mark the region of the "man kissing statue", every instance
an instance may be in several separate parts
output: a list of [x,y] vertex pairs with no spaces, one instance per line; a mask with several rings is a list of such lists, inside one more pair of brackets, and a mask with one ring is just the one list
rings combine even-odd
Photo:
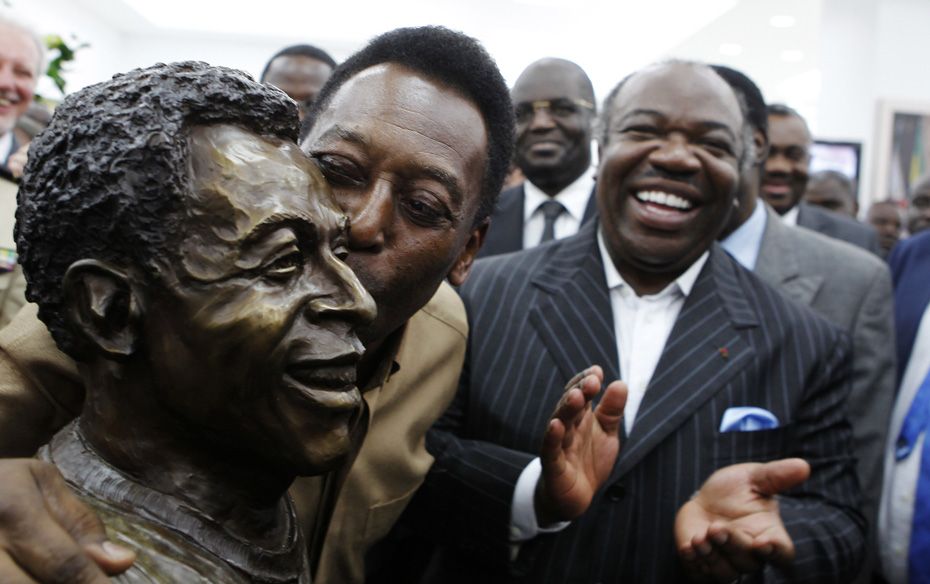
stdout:
[[339,465],[349,450],[362,401],[355,383],[355,365],[363,350],[353,330],[374,317],[375,304],[345,263],[345,222],[319,172],[297,148],[297,106],[282,93],[233,70],[189,62],[140,69],[67,97],[48,128],[33,144],[19,195],[16,237],[31,300],[39,305],[39,314],[63,351],[76,359],[88,392],[80,418],[59,432],[39,455],[59,467],[67,482],[102,517],[112,539],[136,549],[138,560],[118,581],[309,583],[306,551],[287,490],[295,476],[324,473]]

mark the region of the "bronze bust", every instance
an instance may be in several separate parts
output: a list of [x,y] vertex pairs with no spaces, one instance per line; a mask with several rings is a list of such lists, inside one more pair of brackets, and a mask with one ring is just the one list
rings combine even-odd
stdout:
[[306,551],[286,490],[295,476],[324,473],[338,466],[348,452],[363,402],[355,385],[355,365],[363,350],[354,328],[374,318],[375,304],[343,260],[346,220],[333,202],[326,182],[298,148],[296,105],[279,90],[258,84],[241,72],[189,61],[137,70],[70,95],[58,109],[48,129],[33,143],[19,195],[16,239],[28,285],[27,292],[61,349],[76,359],[88,391],[81,417],[56,435],[39,455],[57,464],[68,482],[101,516],[112,538],[137,550],[138,561],[118,582],[309,582]]

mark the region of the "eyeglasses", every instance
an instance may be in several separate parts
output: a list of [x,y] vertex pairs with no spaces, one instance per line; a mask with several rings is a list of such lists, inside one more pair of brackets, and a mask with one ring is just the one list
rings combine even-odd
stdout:
[[531,102],[523,102],[515,105],[514,111],[517,123],[527,123],[533,118],[538,110],[544,109],[553,117],[559,119],[567,119],[583,110],[593,111],[594,105],[586,100],[578,98],[574,99],[562,98],[550,100],[539,100]]

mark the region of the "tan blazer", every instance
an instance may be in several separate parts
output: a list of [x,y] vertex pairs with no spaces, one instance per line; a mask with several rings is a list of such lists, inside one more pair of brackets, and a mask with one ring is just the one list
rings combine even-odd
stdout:
[[[364,393],[370,411],[368,433],[336,501],[314,582],[318,584],[348,584],[364,581],[364,556],[369,547],[388,533],[432,465],[432,457],[425,451],[425,433],[453,398],[464,358],[467,324],[463,304],[451,287],[443,283],[429,303],[409,319],[395,359],[400,368],[381,386]],[[36,306],[30,303],[0,335],[0,456],[30,456],[68,421],[79,414],[84,393],[73,361],[60,352],[36,315]],[[291,489],[304,517],[313,517],[313,503],[320,500],[321,478],[299,479]],[[312,525],[303,524],[305,533],[312,533]]]
[[[0,274],[0,328],[7,325],[14,316],[26,302],[25,295],[25,281],[18,263],[12,271],[3,270]],[[15,250],[15,245],[13,235],[13,229],[15,222],[16,198],[18,187],[15,183],[0,178],[0,248],[7,250]]]

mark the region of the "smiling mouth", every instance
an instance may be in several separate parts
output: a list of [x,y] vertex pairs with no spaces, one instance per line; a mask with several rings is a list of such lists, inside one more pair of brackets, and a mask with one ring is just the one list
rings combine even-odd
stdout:
[[17,98],[11,98],[4,95],[0,95],[0,107],[6,107],[18,104],[20,100]]
[[284,377],[286,385],[296,390],[300,397],[315,407],[329,410],[335,413],[343,412],[352,413],[361,407],[361,396],[356,384],[357,375],[356,366],[359,356],[356,352],[333,358],[295,360],[286,367]]
[[678,231],[688,223],[697,211],[697,206],[694,202],[679,195],[656,189],[649,189],[635,192],[633,196],[634,202],[633,211],[639,222],[649,228],[656,230],[670,232]]

